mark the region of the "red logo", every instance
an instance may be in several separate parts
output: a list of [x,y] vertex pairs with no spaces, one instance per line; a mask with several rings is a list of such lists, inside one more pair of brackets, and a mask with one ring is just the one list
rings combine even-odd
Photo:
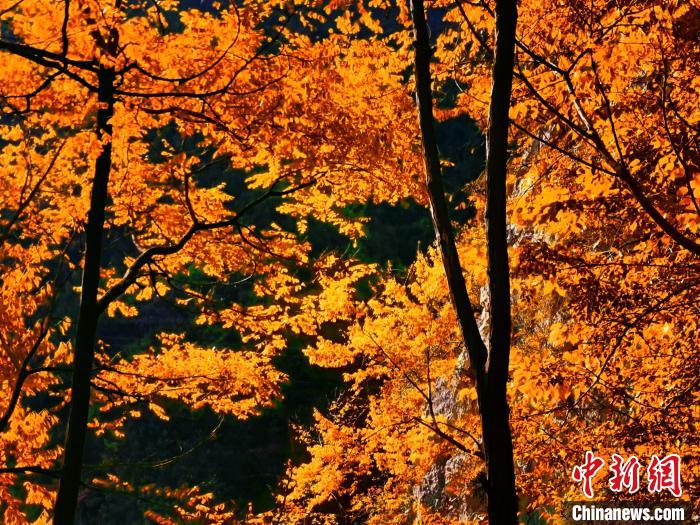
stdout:
[[[648,490],[651,494],[668,490],[673,496],[678,497],[682,496],[681,479],[681,458],[676,454],[670,454],[662,458],[653,455],[647,468]],[[630,494],[636,493],[640,488],[640,476],[641,464],[637,456],[631,456],[626,460],[618,454],[613,454],[609,468],[611,475],[608,480],[608,484],[611,491],[619,493],[625,490]],[[583,463],[574,467],[572,473],[572,479],[576,482],[582,484],[581,491],[588,498],[594,498],[593,479],[605,464],[605,459],[596,456],[592,451],[586,451]]]

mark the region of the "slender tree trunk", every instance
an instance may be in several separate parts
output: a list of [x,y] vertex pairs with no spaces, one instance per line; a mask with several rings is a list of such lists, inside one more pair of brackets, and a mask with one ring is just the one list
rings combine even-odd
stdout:
[[431,79],[429,66],[431,55],[428,32],[422,0],[412,0],[411,4],[415,31],[415,60],[416,94],[425,168],[426,182],[433,225],[441,254],[452,302],[456,310],[461,332],[469,353],[471,368],[475,371],[479,393],[483,394],[484,374],[487,358],[487,349],[481,337],[467,291],[448,213],[445,197],[435,131],[432,104]]
[[97,326],[99,315],[97,307],[106,203],[108,195],[108,183],[111,166],[111,127],[110,120],[113,114],[114,98],[114,71],[110,69],[101,69],[98,74],[99,89],[96,133],[100,140],[109,137],[96,161],[86,232],[86,247],[82,282],[81,299],[76,331],[70,410],[59,489],[54,510],[54,525],[69,525],[74,524],[81,474],[90,400],[90,385]]
[[488,270],[491,299],[491,319],[488,351],[479,332],[465,284],[446,205],[433,118],[430,66],[431,53],[423,0],[412,0],[411,5],[415,36],[415,63],[416,93],[429,199],[433,223],[453,304],[455,308],[463,338],[470,357],[470,365],[476,380],[477,396],[482,424],[484,454],[486,459],[489,522],[495,525],[517,524],[517,505],[512,444],[506,389],[508,378],[511,321],[506,222],[506,176],[508,129],[508,111],[510,103],[515,32],[517,14],[515,0],[497,0],[497,44],[487,140],[487,211],[486,215],[489,264]]
[[506,183],[508,152],[509,107],[511,98],[517,12],[516,0],[496,0],[496,44],[494,58],[487,138],[487,158],[486,162],[487,184],[486,222],[488,253],[488,269],[490,297],[489,354],[487,369],[487,395],[489,410],[485,412],[484,430],[490,492],[488,510],[491,523],[516,523],[518,505],[516,496],[512,439],[509,424],[509,410],[507,398],[507,387],[511,338],[511,311],[507,236]]

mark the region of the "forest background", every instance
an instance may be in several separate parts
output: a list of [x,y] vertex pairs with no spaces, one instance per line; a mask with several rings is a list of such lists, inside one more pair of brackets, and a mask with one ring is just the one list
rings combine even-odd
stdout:
[[[493,451],[482,434],[484,402],[444,251],[446,234],[436,243],[435,196],[442,196],[478,339],[493,349],[489,328],[503,319],[494,313],[493,243],[483,220],[491,198],[486,135],[493,152],[498,53],[494,24],[514,2],[435,1],[424,6],[380,0],[356,2],[5,0],[0,1],[0,387],[0,507],[3,523],[480,523],[492,512],[487,496]],[[682,461],[683,500],[698,510],[698,360],[700,279],[699,134],[700,3],[651,0],[521,2],[511,45],[508,90],[510,128],[501,133],[507,215],[508,310],[513,320],[503,385],[507,381],[517,508],[522,523],[561,521],[564,501],[582,499],[571,473],[588,449],[605,458],[678,454]],[[435,134],[418,117],[421,48],[429,58]],[[602,472],[594,482],[598,500],[648,499],[645,488],[635,495],[612,493]],[[430,142],[435,143],[444,192],[431,191]],[[418,20],[426,24],[422,48]]]

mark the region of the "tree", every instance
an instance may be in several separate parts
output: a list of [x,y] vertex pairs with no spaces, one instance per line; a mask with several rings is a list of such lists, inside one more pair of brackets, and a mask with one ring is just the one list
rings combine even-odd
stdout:
[[493,86],[490,99],[487,138],[487,158],[486,173],[487,199],[486,216],[490,302],[488,347],[483,343],[464,281],[445,201],[438,150],[433,123],[429,36],[422,0],[412,0],[412,12],[415,29],[416,57],[415,61],[417,100],[419,111],[428,190],[436,238],[441,251],[452,302],[456,309],[464,343],[469,352],[470,366],[476,378],[477,397],[482,420],[484,451],[487,467],[487,491],[489,498],[489,518],[492,523],[516,523],[518,510],[506,388],[508,382],[511,326],[506,207],[506,178],[508,155],[508,112],[510,105],[517,11],[515,2],[496,2],[496,44],[493,69]]
[[[580,490],[571,479],[571,469],[587,449],[607,458],[613,453],[649,460],[654,449],[682,455],[690,494],[696,490],[697,462],[692,456],[697,447],[691,409],[698,364],[691,349],[697,337],[697,263],[694,252],[697,217],[691,191],[698,192],[695,174],[697,113],[693,69],[698,54],[690,50],[686,27],[698,15],[695,5],[542,3],[520,3],[511,117],[513,158],[507,181],[509,195],[513,332],[509,394],[519,490],[527,518],[556,519],[564,512],[560,502],[580,497]],[[335,412],[320,416],[310,462],[290,470],[290,491],[282,492],[290,515],[307,513],[322,522],[340,517],[382,523],[386,516],[418,517],[425,522],[454,523],[481,519],[479,419],[470,378],[461,373],[466,363],[453,347],[462,338],[438,253],[430,249],[402,278],[384,275],[366,309],[359,313],[343,344],[324,342],[307,351],[316,362],[345,370],[349,389],[356,395],[339,400]],[[492,78],[494,3],[444,2],[443,28],[435,37],[434,78],[438,121],[469,114],[487,129]],[[470,295],[477,298],[487,282],[485,239],[466,224],[455,238]],[[641,194],[608,162],[622,159],[636,175]],[[478,211],[484,210],[483,185],[473,183],[471,197]],[[602,476],[596,480],[596,497],[609,498]],[[666,211],[664,221],[649,209],[648,202]],[[487,306],[474,305],[482,327]],[[594,124],[588,130],[581,114]]]
[[[315,322],[305,311],[305,301],[294,296],[301,286],[292,269],[307,262],[310,244],[274,222],[258,224],[248,218],[268,203],[293,220],[292,227],[302,233],[310,213],[354,237],[360,233],[361,223],[340,214],[345,203],[384,198],[397,199],[399,182],[378,182],[385,150],[405,129],[358,129],[348,117],[348,111],[365,111],[327,93],[318,98],[325,82],[336,77],[335,63],[354,59],[354,49],[340,53],[345,37],[341,34],[320,45],[285,25],[294,14],[278,10],[274,4],[217,10],[217,17],[201,9],[176,12],[173,5],[77,5],[66,2],[62,8],[38,2],[3,10],[13,35],[0,43],[6,70],[21,81],[5,87],[3,99],[10,114],[9,130],[21,125],[37,135],[42,128],[56,135],[80,164],[68,164],[56,175],[49,166],[35,190],[21,193],[7,231],[24,228],[29,210],[44,204],[78,219],[67,223],[63,213],[37,221],[37,233],[22,231],[46,250],[33,264],[45,272],[60,245],[76,234],[85,240],[85,254],[80,263],[82,282],[73,350],[70,410],[62,468],[57,472],[37,464],[5,468],[6,475],[27,472],[61,477],[53,521],[70,524],[74,519],[88,426],[118,433],[126,418],[91,422],[91,406],[106,411],[145,401],[156,415],[164,414],[154,398],[168,398],[167,387],[174,382],[189,393],[176,396],[193,407],[210,406],[221,413],[247,417],[276,398],[283,375],[273,370],[269,360],[285,347],[285,332],[314,332]],[[103,343],[95,348],[100,314],[138,316],[137,303],[166,295],[181,303],[196,302],[199,322],[236,330],[249,352],[228,352],[199,347],[167,333],[159,338],[156,354],[122,358]],[[45,315],[38,342],[24,356],[4,419],[9,423],[19,415],[27,375],[61,376],[70,362],[64,335],[47,327],[54,319],[44,313],[45,300],[26,305],[25,316]],[[187,276],[196,267],[215,282],[254,279],[253,293],[273,303],[214,305]],[[206,170],[217,162],[245,172],[245,190],[207,185]],[[351,173],[355,183],[342,193],[331,191]],[[39,146],[18,139],[17,144],[40,156]],[[372,122],[385,121],[386,108],[377,107]],[[328,134],[320,134],[315,114],[324,117]],[[59,191],[43,195],[50,178]],[[212,41],[210,33],[226,35],[234,27],[233,35]],[[39,346],[47,339],[62,341],[58,346]],[[16,195],[8,191],[7,209],[12,207]],[[9,242],[9,248],[22,252],[21,243]],[[13,147],[5,146],[3,155],[16,155]],[[39,30],[46,44],[35,46]],[[25,107],[15,107],[14,100],[26,102]],[[219,361],[210,378],[212,360]],[[73,103],[86,97],[89,105]],[[182,53],[195,48],[202,53]]]

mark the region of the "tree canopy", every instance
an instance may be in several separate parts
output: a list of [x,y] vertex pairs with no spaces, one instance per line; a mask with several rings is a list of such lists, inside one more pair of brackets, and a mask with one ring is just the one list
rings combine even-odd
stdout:
[[[0,521],[7,523],[130,523],[447,524],[497,522],[497,502],[514,494],[511,511],[527,523],[557,523],[565,513],[565,502],[584,499],[571,471],[589,450],[606,459],[637,456],[646,469],[653,456],[680,456],[683,494],[660,493],[656,498],[685,502],[696,514],[700,491],[699,388],[700,296],[700,80],[700,4],[696,1],[519,1],[512,0],[340,1],[0,0],[0,475]],[[602,473],[593,480],[596,500],[650,500],[646,485],[636,494],[615,494]]]

